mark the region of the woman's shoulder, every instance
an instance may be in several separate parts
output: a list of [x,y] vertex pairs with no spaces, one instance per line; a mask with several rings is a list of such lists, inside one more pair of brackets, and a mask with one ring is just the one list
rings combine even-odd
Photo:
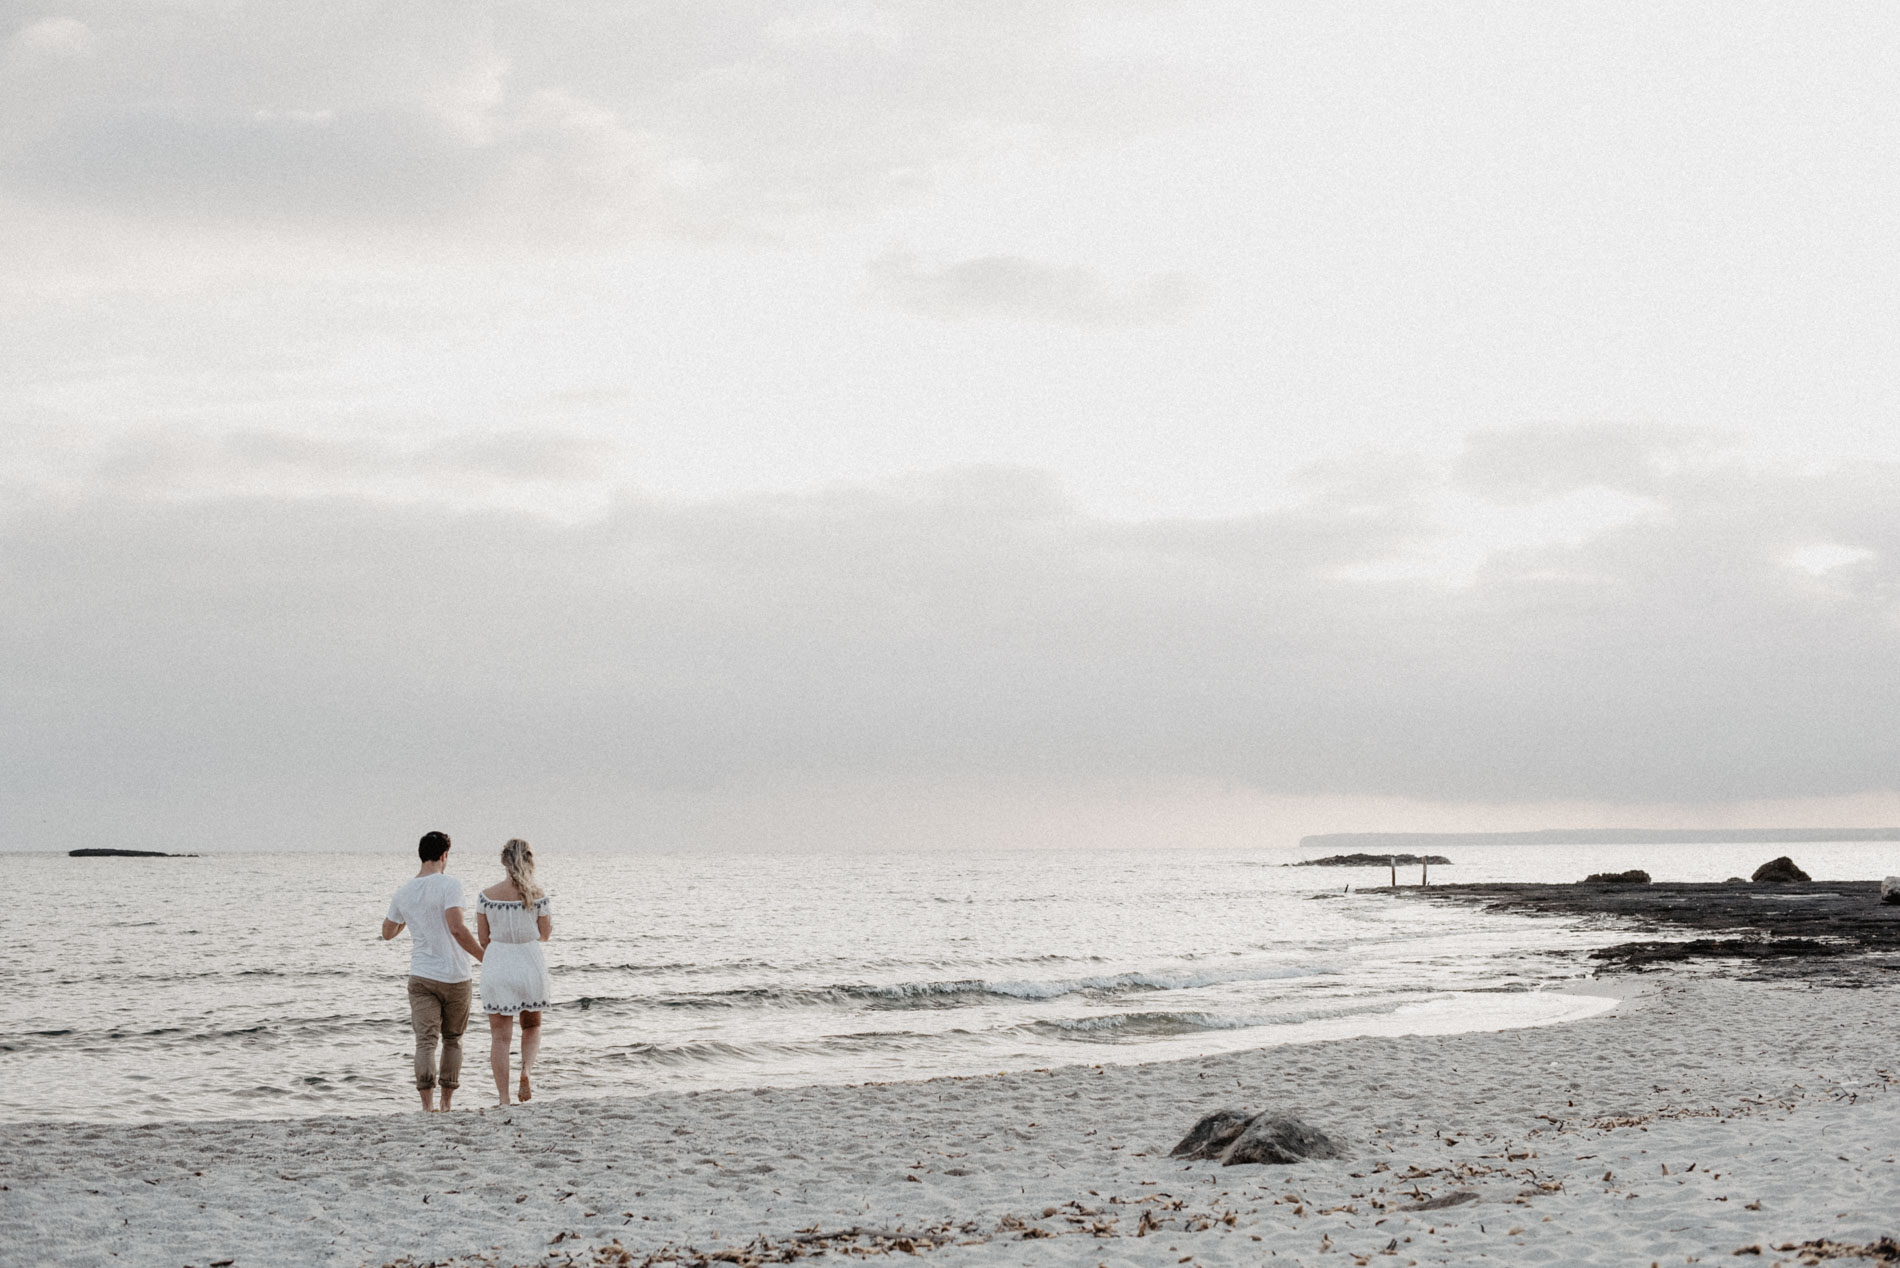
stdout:
[[481,890],[481,897],[491,903],[520,903],[519,892],[512,883],[505,881]]

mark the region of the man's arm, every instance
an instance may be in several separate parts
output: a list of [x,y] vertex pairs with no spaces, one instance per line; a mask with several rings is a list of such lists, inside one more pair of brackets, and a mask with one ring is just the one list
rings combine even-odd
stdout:
[[385,918],[382,923],[381,936],[383,940],[391,940],[407,926],[403,923],[395,921]]
[[452,907],[445,910],[445,918],[450,935],[478,962],[482,960],[484,953],[481,945],[465,926],[461,907]]

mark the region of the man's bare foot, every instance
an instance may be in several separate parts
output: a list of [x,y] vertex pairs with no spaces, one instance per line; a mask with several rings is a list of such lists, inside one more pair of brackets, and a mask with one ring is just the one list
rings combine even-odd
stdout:
[[441,1099],[439,1106],[439,1112],[449,1112],[451,1109],[451,1104],[452,1098],[445,1094]]
[[532,1100],[532,1090],[529,1078],[525,1073],[519,1079],[518,1100],[524,1103]]

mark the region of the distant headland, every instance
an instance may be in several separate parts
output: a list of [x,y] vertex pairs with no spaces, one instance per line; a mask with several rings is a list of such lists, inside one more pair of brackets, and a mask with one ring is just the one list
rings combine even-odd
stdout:
[[1355,851],[1385,855],[1419,848],[1500,845],[1614,845],[1803,843],[1900,841],[1900,827],[1844,829],[1766,828],[1698,830],[1694,829],[1552,829],[1512,832],[1434,833],[1418,832],[1368,833],[1330,833],[1302,836],[1298,846],[1304,850],[1328,849],[1343,852]]

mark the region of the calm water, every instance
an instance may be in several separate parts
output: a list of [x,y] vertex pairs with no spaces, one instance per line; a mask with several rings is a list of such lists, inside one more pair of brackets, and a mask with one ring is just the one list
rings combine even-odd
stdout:
[[[1619,940],[1616,931],[1340,891],[1385,883],[1385,872],[1277,867],[1295,854],[1184,851],[925,854],[573,854],[543,847],[543,875],[556,900],[556,938],[548,946],[557,991],[538,1079],[546,1095],[889,1079],[1090,1062],[1144,1060],[1335,1036],[1534,1024],[1576,1014],[1579,1001],[1550,989],[1587,971],[1570,951]],[[225,854],[192,859],[77,859],[45,854],[8,854],[13,896],[0,926],[0,982],[15,1030],[0,1040],[0,1119],[266,1117],[405,1109],[413,1103],[406,1004],[407,936],[385,945],[375,936],[390,892],[415,871],[413,859],[391,855]],[[1458,851],[1442,880],[1574,880],[1591,871],[1644,865],[1661,880],[1722,880],[1782,851],[1753,847],[1509,847]],[[1892,845],[1799,846],[1794,854],[1818,879],[1867,878],[1894,871]],[[487,1097],[485,1024],[471,1021],[463,1099]],[[457,850],[452,869],[475,889],[497,878]]]

